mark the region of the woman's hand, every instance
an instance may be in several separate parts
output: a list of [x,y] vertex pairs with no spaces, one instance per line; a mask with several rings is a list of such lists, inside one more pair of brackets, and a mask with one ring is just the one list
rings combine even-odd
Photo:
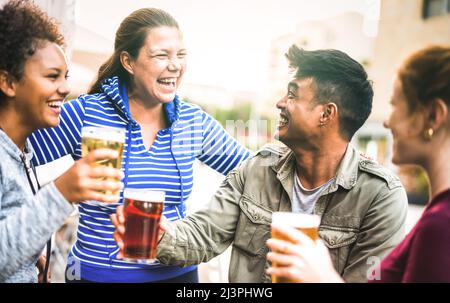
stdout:
[[[103,166],[95,165],[95,162],[106,159],[117,159],[118,155],[117,151],[106,149],[92,150],[86,157],[79,160],[65,173],[55,180],[55,184],[58,189],[69,202],[74,203],[80,202],[88,200],[92,200],[110,203],[119,201],[119,190],[124,186],[120,181],[125,176],[121,170]],[[101,191],[111,191],[116,194],[106,194]]]
[[[117,256],[118,259],[123,259],[123,254],[124,242],[123,240],[125,232],[125,221],[124,208],[122,205],[117,207],[116,212],[117,213],[110,216],[111,221],[116,229],[113,235],[114,239],[116,242],[120,250]],[[160,228],[158,238],[158,242],[160,241],[164,233],[169,230],[170,226],[168,221],[163,215],[159,224]]]
[[331,283],[344,282],[334,268],[327,248],[325,246],[321,240],[314,241],[306,235],[292,227],[278,226],[272,225],[272,229],[279,235],[288,241],[272,238],[267,241],[267,245],[273,251],[268,253],[267,258],[270,261],[276,263],[277,267],[270,267],[267,271],[268,274],[289,279],[294,282],[327,282]]

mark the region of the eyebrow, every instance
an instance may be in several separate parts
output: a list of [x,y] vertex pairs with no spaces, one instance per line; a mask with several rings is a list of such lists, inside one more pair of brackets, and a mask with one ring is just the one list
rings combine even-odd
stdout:
[[[157,52],[161,51],[162,52],[170,52],[170,50],[166,49],[155,49],[149,48],[148,52],[151,54]],[[185,48],[178,50],[177,54],[179,52],[186,52],[186,49]]]
[[294,89],[292,90],[298,90],[299,87],[298,84],[293,81],[292,81],[288,83],[288,90]]

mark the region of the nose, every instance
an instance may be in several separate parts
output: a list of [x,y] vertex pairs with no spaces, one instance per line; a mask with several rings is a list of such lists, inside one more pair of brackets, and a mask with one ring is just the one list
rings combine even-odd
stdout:
[[389,120],[388,122],[389,118],[386,118],[383,122],[383,126],[388,129],[390,128],[389,125]]
[[181,70],[182,66],[181,60],[177,57],[172,57],[168,65],[168,70],[171,71],[177,71]]
[[288,96],[284,96],[276,103],[276,107],[281,110],[281,109],[285,108],[287,97]]
[[67,79],[64,79],[62,84],[61,85],[58,89],[58,93],[65,98],[69,94],[71,90]]

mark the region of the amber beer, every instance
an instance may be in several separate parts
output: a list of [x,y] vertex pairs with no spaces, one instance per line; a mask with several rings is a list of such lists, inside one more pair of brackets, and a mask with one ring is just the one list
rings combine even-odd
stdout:
[[[107,159],[101,160],[96,162],[96,165],[99,165],[111,167],[118,169],[121,169],[122,155],[125,139],[125,129],[105,127],[99,127],[89,126],[87,127],[83,127],[82,132],[82,156],[84,157],[93,150],[100,149],[110,149],[118,151],[119,155],[117,159]],[[117,194],[110,191],[102,191],[106,194]]]
[[159,225],[164,205],[165,193],[160,191],[125,189],[124,194],[125,235],[124,236],[124,259],[130,261],[141,263],[151,263],[155,261],[157,244],[159,231]]
[[[272,223],[279,225],[285,225],[293,227],[301,231],[309,237],[314,240],[318,240],[318,230],[320,223],[320,217],[316,215],[303,214],[287,212],[274,212],[272,216]],[[272,276],[272,283],[291,283],[290,279]],[[284,240],[289,240],[279,234],[275,231],[272,231],[272,238],[276,238]],[[275,261],[272,265],[273,267],[277,267]]]

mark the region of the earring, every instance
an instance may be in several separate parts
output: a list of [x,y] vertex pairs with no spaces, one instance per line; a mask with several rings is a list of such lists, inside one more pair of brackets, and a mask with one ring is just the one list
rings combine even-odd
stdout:
[[424,137],[426,141],[431,141],[432,138],[434,134],[434,132],[433,128],[430,128],[426,130],[424,134]]

